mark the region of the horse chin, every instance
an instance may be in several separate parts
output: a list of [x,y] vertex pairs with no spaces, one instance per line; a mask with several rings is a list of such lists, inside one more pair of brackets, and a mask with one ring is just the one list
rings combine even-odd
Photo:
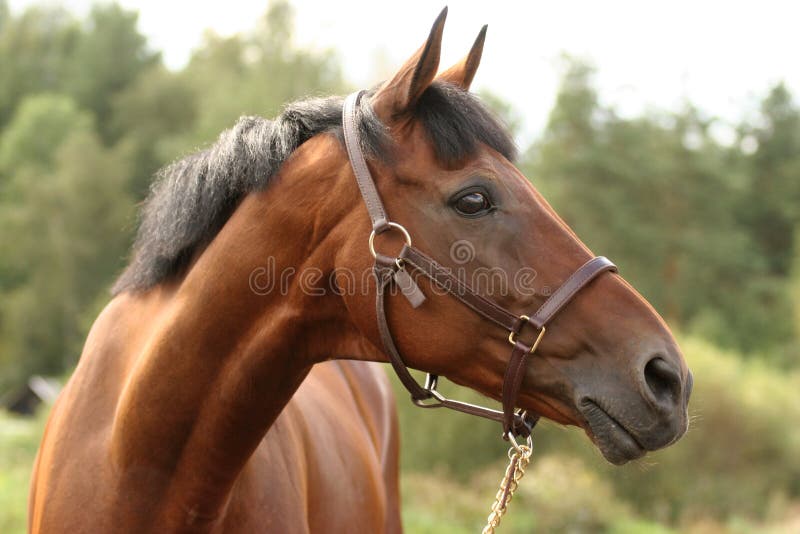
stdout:
[[581,409],[586,421],[584,429],[588,436],[600,451],[606,460],[615,465],[621,465],[640,458],[645,455],[648,451],[628,429],[593,400],[586,399],[581,402]]

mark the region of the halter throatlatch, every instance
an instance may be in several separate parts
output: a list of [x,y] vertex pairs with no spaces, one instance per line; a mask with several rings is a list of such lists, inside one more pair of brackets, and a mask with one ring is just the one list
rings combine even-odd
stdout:
[[[448,269],[411,245],[411,235],[403,226],[389,220],[362,152],[358,127],[357,109],[364,90],[347,96],[343,109],[343,135],[349,159],[372,223],[372,232],[369,238],[369,248],[375,260],[374,269],[377,281],[376,311],[379,334],[391,364],[416,405],[427,408],[443,407],[502,422],[504,438],[511,440],[519,451],[513,436],[528,437],[539,416],[515,409],[516,402],[524,376],[528,357],[536,351],[546,332],[546,325],[578,292],[600,274],[618,269],[606,257],[595,257],[580,267],[531,315],[517,315],[477,293]],[[513,346],[504,377],[502,393],[502,411],[492,409],[446,398],[437,390],[438,376],[428,373],[424,385],[420,385],[410,373],[397,348],[387,322],[385,307],[386,289],[394,282],[415,309],[424,303],[425,296],[409,273],[409,269],[420,272],[475,312],[509,332],[508,341]],[[395,230],[403,235],[405,244],[396,258],[383,255],[375,251],[374,238],[378,234]],[[524,335],[535,340],[529,343],[520,339]],[[536,333],[533,337],[528,334],[530,330]]]

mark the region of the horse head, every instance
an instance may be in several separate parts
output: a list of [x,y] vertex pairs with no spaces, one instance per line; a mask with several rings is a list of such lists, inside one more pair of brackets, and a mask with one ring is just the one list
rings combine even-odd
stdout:
[[[394,257],[406,238],[478,293],[519,316],[537,308],[593,255],[546,201],[527,177],[514,165],[515,145],[499,121],[468,90],[479,64],[485,36],[484,26],[466,58],[437,76],[445,12],[441,12],[423,46],[386,82],[362,96],[359,109],[362,125],[371,121],[372,135],[361,144],[367,148],[369,168],[389,217],[408,232],[389,231],[374,237],[379,256]],[[608,272],[588,283],[548,324],[546,334],[523,368],[517,406],[555,421],[581,427],[609,461],[620,464],[675,442],[687,429],[687,405],[693,381],[680,350],[664,320],[622,276]],[[388,325],[406,365],[449,379],[500,401],[509,355],[509,334],[424,277],[414,277],[426,300],[417,308],[398,295],[387,300]],[[371,225],[362,204],[347,215],[348,234],[336,255],[336,272],[368,270],[371,261],[366,244]],[[377,347],[381,346],[371,291],[342,295],[352,323]],[[530,347],[539,333],[527,326],[517,333]],[[356,188],[349,163],[340,170]]]

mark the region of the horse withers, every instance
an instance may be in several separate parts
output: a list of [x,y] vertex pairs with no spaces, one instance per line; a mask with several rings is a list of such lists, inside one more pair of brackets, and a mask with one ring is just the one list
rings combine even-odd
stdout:
[[[444,18],[442,11],[423,46],[388,81],[357,99],[351,125],[389,220],[381,220],[372,204],[365,209],[342,132],[343,98],[304,100],[288,105],[274,121],[246,116],[208,148],[164,168],[145,206],[130,263],[116,283],[113,298],[90,330],[79,364],[52,411],[34,468],[29,507],[31,532],[400,532],[397,422],[390,387],[379,363],[390,359],[381,331],[386,329],[403,364],[448,379],[501,401],[509,373],[515,384],[513,404],[528,413],[582,428],[608,460],[618,465],[675,442],[686,430],[691,376],[669,328],[647,302],[610,267],[580,284],[548,319],[546,336],[520,318],[548,302],[548,288],[568,288],[593,256],[514,165],[514,142],[493,115],[468,90],[480,60],[484,30],[465,59],[437,75]],[[394,289],[385,298],[385,328],[379,328],[375,302],[382,282],[367,243],[373,229],[377,255],[389,259],[386,282]],[[433,263],[422,268],[403,245],[406,235],[387,223],[401,226]],[[510,334],[487,317],[495,307],[521,319]],[[509,341],[537,350],[524,359],[509,360]],[[441,289],[446,275],[465,293]]]

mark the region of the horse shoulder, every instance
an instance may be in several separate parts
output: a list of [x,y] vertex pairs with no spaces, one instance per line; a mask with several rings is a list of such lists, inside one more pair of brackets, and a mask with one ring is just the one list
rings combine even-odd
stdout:
[[[398,476],[398,431],[393,395],[388,379],[379,364],[351,361],[330,361],[314,366],[306,379],[270,429],[239,479],[235,493],[252,505],[232,505],[230,523],[237,523],[237,529],[247,530],[237,517],[236,510],[259,510],[255,517],[240,518],[252,527],[268,523],[276,527],[287,527],[281,518],[292,517],[291,531],[327,532],[350,531],[354,528],[352,510],[361,510],[358,527],[373,532],[400,532]],[[307,517],[307,524],[297,524],[297,517]]]
[[[29,507],[29,527],[31,532],[48,531],[82,531],[88,522],[99,528],[98,522],[104,511],[114,504],[111,489],[115,483],[115,473],[109,461],[109,446],[117,405],[139,350],[147,338],[148,331],[142,327],[141,316],[155,317],[161,299],[134,299],[124,293],[112,300],[98,316],[89,333],[76,368],[51,410],[32,473]],[[57,490],[69,486],[70,492]]]

